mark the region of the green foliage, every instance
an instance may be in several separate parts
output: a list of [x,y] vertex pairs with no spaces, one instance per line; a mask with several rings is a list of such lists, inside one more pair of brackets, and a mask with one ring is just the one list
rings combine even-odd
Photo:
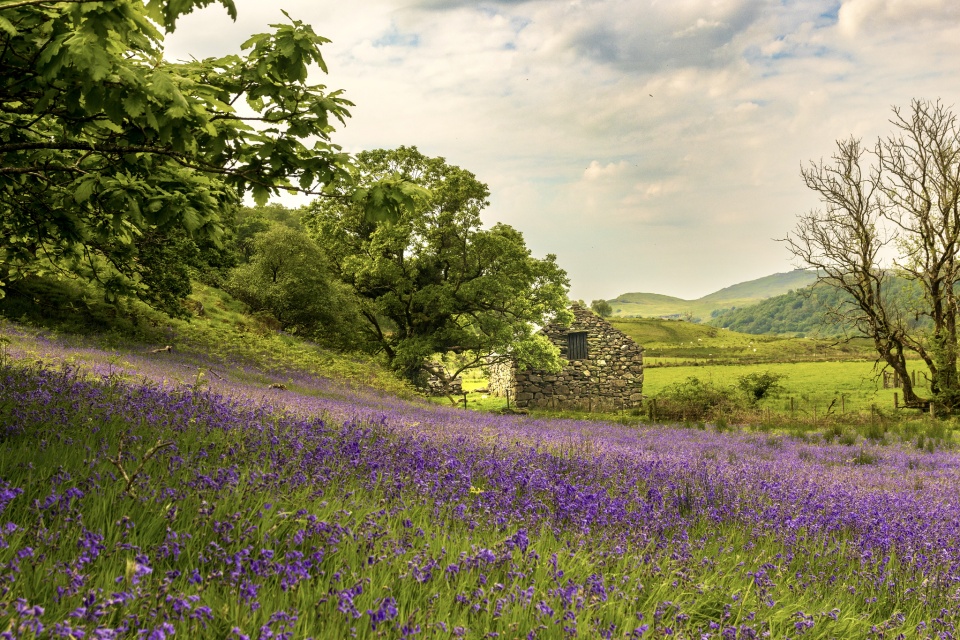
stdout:
[[[354,175],[349,157],[330,141],[334,123],[346,120],[350,103],[338,92],[307,81],[310,67],[327,70],[319,48],[326,40],[298,20],[272,25],[274,32],[255,35],[242,45],[245,54],[171,64],[163,58],[164,29],[171,32],[180,16],[210,4],[212,0],[132,1],[118,2],[18,2],[0,8],[0,296],[8,283],[33,275],[64,271],[100,283],[110,300],[133,293],[166,310],[176,310],[173,298],[184,293],[182,277],[169,292],[152,289],[164,279],[150,273],[142,250],[158,238],[184,232],[199,246],[223,243],[224,219],[246,193],[261,202],[285,189],[317,193],[332,185],[360,204],[369,217],[397,217],[396,207],[406,203],[410,187],[399,183],[365,185],[362,194],[351,187]],[[236,12],[231,0],[220,0],[232,16]],[[169,251],[164,251],[164,264],[172,264]],[[376,199],[367,196],[372,189],[381,192]],[[236,112],[237,103],[253,114]]]
[[723,410],[732,410],[738,407],[738,401],[732,388],[718,386],[708,381],[704,381],[693,375],[680,382],[675,383],[663,389],[657,396],[658,403],[657,409],[660,416],[683,420],[703,420],[716,415]]
[[798,333],[828,335],[839,335],[850,328],[828,320],[827,315],[831,309],[841,309],[849,303],[849,298],[835,288],[824,286],[813,286],[777,296],[747,307],[722,310],[708,324],[743,333],[756,334],[793,334]]
[[251,261],[236,268],[232,273],[226,287],[235,297],[244,302],[255,312],[267,312],[276,320],[282,329],[312,337],[327,345],[352,346],[356,341],[354,328],[359,322],[356,306],[349,291],[335,279],[319,246],[303,232],[278,224],[254,237]]
[[780,382],[787,377],[784,373],[775,373],[767,370],[762,372],[753,372],[738,377],[737,382],[737,387],[746,394],[749,399],[755,403],[767,397],[772,397],[785,388]]
[[[840,289],[822,283],[771,298],[747,307],[722,310],[717,312],[707,324],[749,334],[797,334],[827,336],[856,335],[855,327],[844,321],[843,315],[852,308],[852,299]],[[890,276],[886,281],[885,291],[891,306],[900,309],[908,327],[919,334],[927,330],[930,321],[916,313],[918,299],[921,294],[916,284],[902,278]]]
[[385,352],[393,367],[412,380],[420,376],[425,362],[434,355],[450,352],[474,354],[465,367],[482,366],[489,355],[515,353],[528,364],[544,368],[555,366],[560,355],[535,334],[533,324],[543,325],[554,316],[564,317],[568,279],[551,254],[541,260],[531,256],[519,231],[501,223],[485,230],[479,214],[487,206],[488,188],[470,172],[446,163],[443,158],[428,158],[411,146],[390,151],[380,150],[358,154],[361,184],[377,184],[386,179],[408,181],[421,187],[411,195],[417,206],[402,213],[394,224],[378,225],[370,221],[363,208],[351,200],[333,197],[318,199],[306,209],[303,220],[338,275],[362,301],[361,309],[369,339]]
[[604,300],[595,300],[591,302],[590,307],[596,314],[604,318],[612,317],[613,310],[610,304]]
[[200,259],[199,249],[187,233],[182,228],[171,228],[165,231],[155,228],[146,231],[136,242],[138,260],[141,264],[140,270],[141,284],[139,295],[140,299],[174,317],[186,317],[188,313],[181,303],[192,291],[189,265],[197,265]]

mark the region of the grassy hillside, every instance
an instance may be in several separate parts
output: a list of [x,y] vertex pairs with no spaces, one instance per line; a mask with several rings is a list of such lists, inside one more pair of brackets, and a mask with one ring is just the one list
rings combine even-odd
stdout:
[[[246,312],[246,307],[224,291],[195,282],[188,303],[193,315],[186,319],[174,319],[136,302],[117,307],[105,304],[91,291],[72,281],[37,280],[23,283],[0,301],[0,315],[40,328],[40,334],[64,340],[79,350],[95,345],[112,349],[121,357],[125,354],[138,355],[168,345],[178,356],[191,358],[197,368],[209,371],[208,376],[222,375],[224,369],[242,363],[270,373],[274,381],[281,381],[289,374],[307,371],[314,375],[371,387],[407,397],[414,395],[413,390],[372,358],[358,354],[346,355],[279,331]],[[25,328],[7,332],[16,347]],[[5,333],[0,324],[0,337]]]
[[683,321],[646,318],[613,318],[611,324],[645,347],[646,365],[675,364],[683,362],[745,364],[752,363],[874,359],[875,355],[869,342],[864,339],[841,343],[834,339],[790,338],[767,335],[751,335],[707,325]]
[[796,270],[791,272],[775,274],[754,280],[730,286],[695,300],[686,300],[666,295],[647,293],[625,293],[609,301],[616,317],[630,316],[643,317],[653,317],[687,315],[706,320],[717,310],[753,305],[765,299],[785,293],[791,290],[806,287],[816,280],[812,271]]
[[787,291],[806,287],[814,283],[817,277],[812,271],[798,269],[790,272],[775,274],[754,280],[730,286],[703,297],[699,301],[706,301],[724,303],[728,301],[749,299],[751,300],[764,299],[783,294]]

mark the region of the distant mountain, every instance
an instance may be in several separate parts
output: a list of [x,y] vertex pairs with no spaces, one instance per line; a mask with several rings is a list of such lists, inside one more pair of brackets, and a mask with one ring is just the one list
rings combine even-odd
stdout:
[[660,294],[646,293],[626,293],[608,301],[614,312],[614,316],[655,317],[675,317],[690,316],[705,322],[722,310],[746,307],[789,291],[809,287],[816,279],[816,275],[813,271],[803,270],[795,270],[790,272],[775,274],[754,280],[733,285],[702,297],[696,300],[688,300]]

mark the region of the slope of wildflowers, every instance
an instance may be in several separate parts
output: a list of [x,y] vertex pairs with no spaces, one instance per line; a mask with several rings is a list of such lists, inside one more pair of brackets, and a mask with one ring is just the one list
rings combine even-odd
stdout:
[[756,637],[954,637],[960,594],[960,455],[883,447],[817,444],[776,435],[625,426],[486,415],[413,403],[303,375],[287,377],[285,389],[269,389],[254,370],[221,371],[218,377],[197,375],[194,363],[72,349],[39,340],[30,350],[13,350],[0,376],[0,637],[144,638],[607,637],[751,638]]

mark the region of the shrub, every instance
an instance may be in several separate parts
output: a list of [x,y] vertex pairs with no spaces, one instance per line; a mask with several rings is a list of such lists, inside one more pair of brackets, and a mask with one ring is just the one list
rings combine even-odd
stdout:
[[689,377],[684,381],[665,388],[658,396],[658,414],[664,417],[685,420],[701,420],[738,409],[739,405],[735,392],[732,388],[719,387],[709,382],[702,381],[695,377]]
[[780,383],[786,376],[782,374],[773,373],[769,371],[755,372],[739,377],[737,381],[737,387],[746,394],[751,403],[755,403],[767,397],[774,396],[785,388]]

